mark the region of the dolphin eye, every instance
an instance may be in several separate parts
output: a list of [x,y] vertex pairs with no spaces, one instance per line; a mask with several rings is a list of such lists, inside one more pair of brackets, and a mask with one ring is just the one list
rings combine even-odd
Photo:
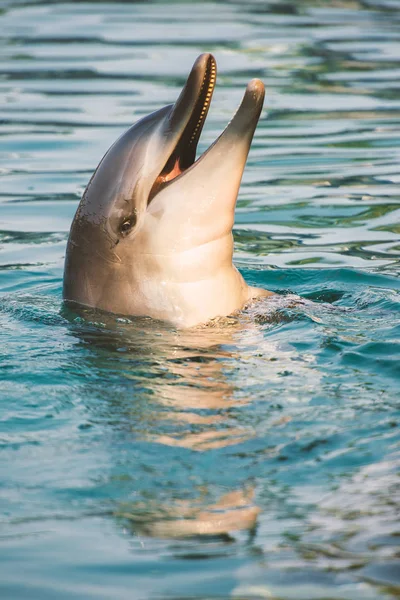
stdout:
[[122,234],[126,234],[133,228],[136,223],[137,219],[136,214],[132,214],[127,218],[125,218],[122,222],[120,226],[120,230]]

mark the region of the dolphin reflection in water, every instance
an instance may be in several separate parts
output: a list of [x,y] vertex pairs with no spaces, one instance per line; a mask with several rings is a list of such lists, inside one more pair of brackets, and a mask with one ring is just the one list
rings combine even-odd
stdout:
[[[200,327],[180,330],[150,319],[124,319],[89,309],[79,311],[78,325],[72,323],[72,333],[85,348],[85,365],[79,357],[79,367],[95,375],[87,397],[95,397],[94,403],[88,399],[88,411],[93,413],[93,419],[114,431],[109,451],[118,475],[125,482],[120,492],[116,488],[113,514],[136,536],[172,539],[196,536],[217,536],[230,539],[240,532],[254,532],[261,512],[257,502],[260,483],[244,468],[227,468],[227,464],[239,464],[233,457],[240,451],[244,462],[251,461],[252,444],[268,438],[268,432],[285,431],[291,420],[291,406],[297,407],[296,394],[308,395],[321,385],[312,357],[288,344],[283,345],[264,333],[280,321],[278,312],[288,304],[284,298],[276,294],[267,307],[254,305],[248,311],[214,321]],[[263,414],[262,431],[248,415],[261,410]],[[120,448],[123,443],[125,450],[122,473],[120,452],[113,458],[114,448]],[[285,377],[285,386],[282,390],[282,371],[294,373],[292,378]],[[272,408],[278,399],[287,408]],[[262,323],[258,322],[256,311],[261,310]],[[270,418],[265,418],[265,409],[271,412]],[[74,348],[74,357],[83,355]],[[104,435],[105,444],[110,435]]]
[[263,104],[265,86],[255,78],[248,85],[239,109],[224,131],[205,153],[196,160],[196,148],[208,111],[216,79],[216,63],[212,54],[202,54],[196,61],[176,103],[165,107],[142,119],[122,135],[106,153],[86,188],[72,224],[66,254],[63,294],[66,301],[122,315],[146,316],[168,322],[180,328],[188,328],[241,309],[252,299],[270,295],[268,291],[248,286],[232,262],[233,248],[232,228],[238,191],[250,146]]

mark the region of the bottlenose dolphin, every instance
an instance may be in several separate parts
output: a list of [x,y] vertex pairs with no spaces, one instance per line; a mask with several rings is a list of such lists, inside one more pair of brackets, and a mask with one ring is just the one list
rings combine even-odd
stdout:
[[228,126],[206,152],[196,160],[196,148],[208,111],[216,79],[216,60],[209,53],[199,56],[176,103],[165,107],[142,119],[125,132],[111,147],[100,162],[83,195],[71,227],[66,254],[63,294],[64,300],[124,315],[147,316],[169,322],[180,328],[190,327],[220,316],[226,316],[241,308],[251,299],[271,294],[265,290],[249,287],[232,263],[234,210],[242,176],[250,146],[263,104],[264,86],[260,80],[254,79],[248,84],[242,103]]

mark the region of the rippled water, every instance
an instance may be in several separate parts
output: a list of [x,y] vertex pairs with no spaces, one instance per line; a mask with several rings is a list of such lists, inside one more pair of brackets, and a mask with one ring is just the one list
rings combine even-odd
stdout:
[[[1,527],[0,598],[239,599],[354,600],[400,598],[398,505],[400,342],[400,7],[397,0],[279,1],[156,3],[61,2],[2,0],[0,19],[2,70],[0,85],[1,122],[0,207]],[[252,147],[238,205],[235,230],[235,261],[249,282],[280,292],[279,298],[256,305],[239,315],[183,333],[143,320],[120,320],[93,312],[78,316],[61,305],[63,257],[69,226],[81,194],[101,156],[118,135],[136,119],[176,99],[194,59],[202,51],[213,51],[219,64],[218,86],[199,149],[206,149],[230,119],[250,78],[259,76],[267,85],[266,109]]]

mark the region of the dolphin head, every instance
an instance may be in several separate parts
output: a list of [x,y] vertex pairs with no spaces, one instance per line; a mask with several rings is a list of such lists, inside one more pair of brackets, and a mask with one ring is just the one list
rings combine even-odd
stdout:
[[[140,120],[121,136],[106,153],[86,188],[73,221],[67,246],[63,295],[66,300],[120,314],[145,315],[166,320],[182,326],[195,324],[221,314],[228,314],[248,300],[247,286],[232,264],[233,243],[232,230],[236,200],[248,152],[263,104],[264,87],[260,80],[253,80],[248,85],[242,102],[234,117],[216,141],[196,160],[197,144],[208,112],[216,78],[216,63],[212,54],[202,54],[196,61],[176,103],[165,107]],[[218,299],[222,292],[232,298],[223,307]]]

